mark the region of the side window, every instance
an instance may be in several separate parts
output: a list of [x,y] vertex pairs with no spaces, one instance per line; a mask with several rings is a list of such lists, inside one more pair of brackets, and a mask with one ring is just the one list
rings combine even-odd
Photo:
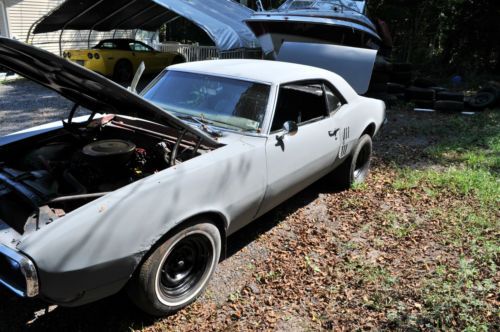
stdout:
[[138,43],[131,43],[129,44],[132,51],[142,52],[146,52],[151,50],[145,45]]
[[282,86],[279,91],[278,100],[271,128],[271,131],[277,131],[282,129],[283,124],[287,121],[295,121],[298,125],[316,121],[328,115],[326,101],[321,83],[296,83]]
[[327,100],[329,113],[331,114],[337,111],[342,105],[342,103],[339,97],[325,84],[324,87]]
[[101,49],[113,49],[117,48],[117,45],[115,43],[111,42],[103,42],[100,46]]

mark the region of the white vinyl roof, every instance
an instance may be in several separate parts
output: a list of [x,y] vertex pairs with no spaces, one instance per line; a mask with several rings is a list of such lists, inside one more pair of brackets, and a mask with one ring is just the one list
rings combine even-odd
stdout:
[[358,96],[352,88],[342,77],[330,71],[316,67],[286,62],[265,60],[243,59],[230,59],[228,60],[216,60],[202,61],[178,64],[168,67],[169,70],[175,70],[203,74],[228,77],[277,85],[295,81],[319,79],[324,79],[330,81],[342,94],[345,98],[349,100]]
[[184,63],[168,67],[171,70],[177,70],[231,77],[254,81],[264,82],[272,84],[278,84],[293,81],[325,77],[329,72],[320,68],[292,63],[266,60],[242,59],[230,59],[226,60],[213,60]]

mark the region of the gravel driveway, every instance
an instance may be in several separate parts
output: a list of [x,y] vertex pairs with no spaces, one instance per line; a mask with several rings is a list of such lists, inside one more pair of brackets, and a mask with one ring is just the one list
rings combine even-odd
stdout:
[[18,130],[62,119],[66,117],[72,105],[72,103],[54,92],[35,83],[25,79],[18,79],[13,81],[0,83],[0,137]]
[[[27,79],[22,78],[6,82],[0,82],[0,136],[5,135],[23,129],[67,118],[73,103],[62,97],[57,93]],[[145,87],[151,80],[154,76],[148,75],[144,75],[138,86],[139,90]]]

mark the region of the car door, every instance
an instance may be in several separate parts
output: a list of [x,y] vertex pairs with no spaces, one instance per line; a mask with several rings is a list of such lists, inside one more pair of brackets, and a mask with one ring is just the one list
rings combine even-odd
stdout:
[[[340,98],[337,105],[328,106],[333,102],[326,92],[324,83],[319,81],[304,82],[282,85],[279,90],[278,98],[268,139],[266,143],[267,172],[268,182],[265,197],[258,214],[264,213],[293,195],[332,170],[337,155],[340,147],[340,124],[335,122],[335,110],[340,107]],[[286,121],[294,121],[298,127],[296,135],[286,135],[282,127]]]
[[149,47],[148,46],[138,42],[131,42],[130,47],[133,53],[133,55],[136,60],[138,66],[141,62],[145,62],[147,72],[155,71],[158,69],[158,65],[157,61],[155,57],[154,50]]

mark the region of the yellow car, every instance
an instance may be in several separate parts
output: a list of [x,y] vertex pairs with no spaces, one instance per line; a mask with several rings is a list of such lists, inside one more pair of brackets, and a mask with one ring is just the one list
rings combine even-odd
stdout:
[[105,76],[112,77],[115,81],[122,82],[128,82],[132,79],[133,75],[142,61],[144,61],[146,68],[145,73],[155,73],[159,72],[169,65],[178,63],[185,62],[185,58],[179,53],[171,53],[159,52],[147,45],[139,41],[131,39],[109,39],[100,41],[93,49],[81,50],[65,50],[62,57],[79,64],[90,70],[97,72]]

